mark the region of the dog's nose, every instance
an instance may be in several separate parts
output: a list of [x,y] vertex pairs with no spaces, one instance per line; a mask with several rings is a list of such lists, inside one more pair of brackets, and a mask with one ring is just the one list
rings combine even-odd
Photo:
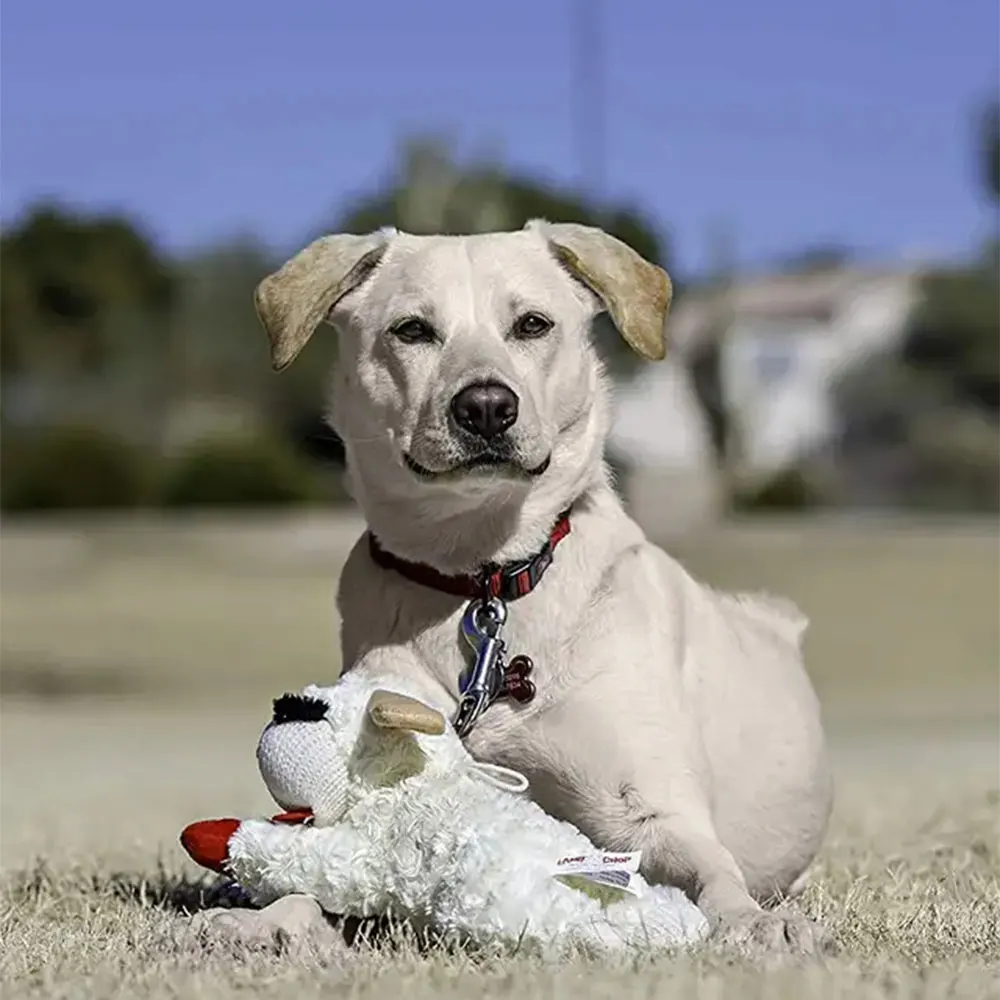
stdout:
[[451,412],[458,426],[479,437],[491,439],[502,434],[517,421],[519,401],[517,395],[508,387],[498,382],[473,383],[460,391],[451,400]]

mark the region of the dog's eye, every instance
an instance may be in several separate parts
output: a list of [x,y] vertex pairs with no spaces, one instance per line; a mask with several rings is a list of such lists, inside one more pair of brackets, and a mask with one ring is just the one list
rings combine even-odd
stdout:
[[419,318],[414,317],[399,322],[391,328],[392,335],[407,343],[430,343],[437,339],[436,332],[430,324]]
[[513,327],[514,336],[521,339],[532,339],[541,337],[549,331],[553,325],[552,321],[539,313],[529,312],[518,318]]

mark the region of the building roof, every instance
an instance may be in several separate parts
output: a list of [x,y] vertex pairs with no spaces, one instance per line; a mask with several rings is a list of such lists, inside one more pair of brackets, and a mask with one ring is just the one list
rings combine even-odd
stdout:
[[869,269],[854,266],[811,272],[763,275],[741,280],[724,288],[693,289],[679,297],[669,322],[670,339],[679,354],[688,355],[721,335],[734,316],[745,322],[754,320],[831,322],[861,294],[875,293],[912,285],[923,271],[917,268]]

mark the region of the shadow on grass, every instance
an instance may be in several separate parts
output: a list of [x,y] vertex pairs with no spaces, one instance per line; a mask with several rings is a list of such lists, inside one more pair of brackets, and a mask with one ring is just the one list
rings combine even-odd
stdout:
[[[160,862],[153,874],[143,874],[134,872],[90,871],[78,867],[56,871],[42,860],[32,867],[12,873],[0,883],[0,893],[10,907],[43,906],[71,898],[108,899],[161,910],[185,917],[213,908],[256,909],[237,884],[227,878],[208,874],[196,878],[171,872]],[[417,933],[387,918],[365,918],[345,917],[327,914],[327,920],[340,931],[347,946],[394,947],[406,941],[411,947],[440,949],[442,943],[429,940],[419,942]]]
[[111,899],[188,914],[219,906],[231,907],[248,905],[234,889],[230,881],[208,875],[198,878],[172,873],[159,863],[154,874],[142,874],[130,872],[88,871],[81,867],[55,870],[46,861],[40,861],[32,867],[12,873],[4,879],[3,894],[12,905],[29,906],[76,897]]

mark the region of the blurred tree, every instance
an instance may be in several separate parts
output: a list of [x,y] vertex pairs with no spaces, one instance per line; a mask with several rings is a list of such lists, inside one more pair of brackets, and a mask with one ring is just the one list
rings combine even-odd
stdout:
[[1000,435],[996,419],[983,409],[956,403],[942,388],[943,382],[916,370],[897,354],[883,354],[845,372],[834,389],[843,430],[837,449],[842,491],[862,506],[884,504],[930,510],[997,511],[1000,507]]
[[168,318],[176,289],[169,264],[161,259],[147,237],[128,220],[115,216],[83,217],[52,204],[35,207],[0,239],[0,365],[4,374],[29,371],[56,374],[100,373],[122,356],[150,348],[148,343],[136,345],[134,339]]
[[256,394],[268,369],[266,339],[255,314],[253,295],[257,284],[272,268],[273,263],[265,249],[251,239],[236,239],[206,249],[186,258],[178,265],[176,306],[171,323],[176,353],[184,370],[185,384],[193,392]]
[[116,426],[137,443],[154,444],[163,420],[164,395],[171,382],[169,325],[177,287],[171,263],[160,256],[148,237],[134,223],[117,215],[84,215],[53,204],[38,205],[6,229],[0,242],[0,369],[4,390],[3,424],[24,426],[36,424]]
[[[988,245],[981,259],[965,267],[931,272],[922,281],[922,300],[912,319],[903,357],[908,366],[936,385],[939,398],[947,405],[969,406],[983,411],[992,419],[1000,418],[1000,275],[996,269],[995,234],[993,246]],[[997,205],[1000,201],[1000,104],[992,102],[982,114],[977,137],[981,184],[984,195],[992,203],[991,214],[995,222]]]
[[1000,416],[1000,283],[995,269],[985,264],[961,270],[933,272],[922,280],[923,299],[912,319],[903,355],[906,364],[936,384],[943,402],[982,409],[995,417]]
[[274,433],[314,460],[343,464],[339,443],[321,419],[327,380],[336,356],[335,337],[315,336],[306,347],[301,358],[277,378],[269,365],[267,339],[254,311],[253,295],[258,282],[277,265],[270,253],[252,239],[244,238],[217,245],[186,259],[179,265],[177,305],[171,325],[176,367],[183,372],[185,394],[197,400],[215,399],[216,406],[189,407],[176,443],[205,434],[212,435],[229,428],[241,409],[247,420],[254,416]]
[[0,480],[0,506],[4,511],[133,508],[149,500],[151,469],[147,454],[115,430],[75,423],[67,426],[38,426],[27,429],[3,428],[0,440],[2,444],[3,474]]
[[[555,222],[576,222],[600,227],[625,242],[649,260],[667,267],[665,246],[650,223],[634,210],[596,205],[574,193],[551,184],[522,177],[490,164],[458,164],[445,144],[431,139],[419,139],[404,145],[398,169],[379,192],[361,198],[337,221],[337,231],[367,232],[387,225],[414,234],[457,234],[520,229],[528,219],[539,217]],[[639,363],[603,315],[594,325],[595,341],[613,376],[624,379],[634,373]]]
[[[865,367],[847,372],[836,389],[844,427],[842,453],[857,455],[869,481],[885,480],[884,495],[900,497],[907,505],[935,509],[994,511],[1000,510],[1000,279],[995,236],[980,259],[961,267],[934,270],[921,277],[919,300],[911,316],[902,351],[872,359]],[[993,103],[983,115],[977,137],[982,190],[994,207],[1000,198],[1000,109]]]
[[316,498],[319,485],[311,469],[301,455],[289,449],[286,440],[266,434],[241,434],[214,434],[192,443],[173,456],[167,464],[161,487],[161,502],[169,507],[243,506],[259,507],[305,503]]

